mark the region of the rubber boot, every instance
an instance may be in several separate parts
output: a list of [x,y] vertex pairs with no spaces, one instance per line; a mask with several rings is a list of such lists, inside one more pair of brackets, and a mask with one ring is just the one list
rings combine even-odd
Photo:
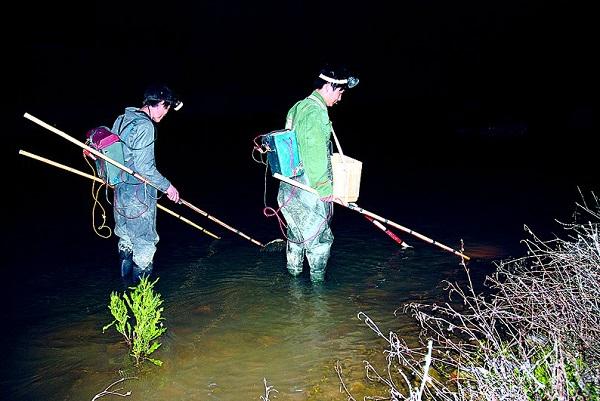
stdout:
[[147,266],[144,268],[140,268],[137,264],[133,263],[133,280],[134,284],[140,283],[139,282],[142,277],[148,277],[151,275],[153,268],[153,263],[151,263]]
[[127,251],[119,250],[121,277],[125,278],[126,277],[130,275],[133,269],[134,263],[132,257],[133,257],[133,253],[131,251]]
[[297,276],[301,274],[303,269],[304,256],[305,252],[301,245],[295,244],[288,240],[287,245],[286,257],[287,259],[287,269],[292,276]]

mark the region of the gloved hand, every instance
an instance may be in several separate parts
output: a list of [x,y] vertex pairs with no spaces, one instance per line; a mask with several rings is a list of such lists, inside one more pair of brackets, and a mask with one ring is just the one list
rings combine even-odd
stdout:
[[168,188],[166,192],[168,198],[174,202],[177,203],[179,203],[180,198],[178,190],[171,184]]

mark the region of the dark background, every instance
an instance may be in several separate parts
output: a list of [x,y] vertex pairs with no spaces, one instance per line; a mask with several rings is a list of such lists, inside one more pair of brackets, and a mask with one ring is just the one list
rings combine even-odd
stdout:
[[[90,128],[111,124],[126,106],[140,106],[147,84],[163,81],[179,94],[185,105],[180,112],[171,111],[158,127],[156,157],[158,169],[177,187],[184,199],[263,243],[282,236],[275,219],[263,216],[264,205],[275,206],[276,183],[252,157],[253,138],[283,127],[288,108],[311,92],[311,84],[325,62],[345,64],[358,75],[361,84],[345,93],[342,102],[329,111],[345,153],[363,162],[359,205],[457,250],[463,238],[477,282],[490,269],[493,259],[524,254],[525,224],[543,239],[566,235],[554,219],[569,223],[580,192],[600,191],[596,105],[597,81],[597,14],[584,2],[498,1],[236,1],[165,1],[157,2],[21,2],[4,4],[2,27],[3,178],[1,299],[4,342],[12,344],[47,316],[58,319],[64,305],[83,292],[90,297],[72,305],[91,304],[92,311],[105,307],[97,289],[119,280],[116,236],[104,240],[93,232],[101,221],[101,211],[93,201],[90,181],[17,154],[22,149],[91,174],[80,148],[23,117],[26,112],[82,141]],[[206,235],[158,211],[159,244],[155,259],[157,276],[186,267],[185,272],[221,248],[248,256],[247,247],[258,247],[184,207],[162,198],[159,202],[224,238],[216,247]],[[392,230],[415,248],[405,255],[388,237],[356,213],[337,206],[331,227],[336,237],[332,250],[332,267],[343,271],[338,255],[351,248],[359,263],[370,245],[400,262],[415,255],[423,261],[423,272],[458,266],[427,255],[445,252],[396,229]],[[31,351],[9,346],[9,370],[26,355]],[[101,192],[108,225],[112,227],[112,209]],[[0,385],[13,392],[14,370]],[[226,265],[215,265],[220,274],[229,274]],[[27,392],[27,381],[17,383]],[[68,313],[58,320],[74,318]]]
[[6,134],[10,185],[5,186],[7,237],[12,254],[27,254],[39,238],[94,235],[89,231],[90,183],[18,155],[21,148],[90,173],[77,147],[22,117],[30,114],[83,141],[88,128],[110,124],[126,106],[140,106],[144,88],[152,82],[165,82],[185,101],[181,112],[171,112],[160,125],[156,153],[158,169],[179,188],[182,197],[228,221],[244,221],[240,228],[247,233],[266,222],[263,215],[264,167],[251,160],[254,137],[283,127],[286,112],[293,103],[309,94],[313,80],[325,62],[346,64],[362,81],[329,112],[345,153],[364,162],[359,204],[401,222],[434,224],[442,216],[456,219],[446,230],[475,231],[482,222],[465,219],[473,212],[490,218],[489,224],[507,224],[503,216],[511,216],[511,233],[518,232],[529,219],[550,220],[578,199],[577,188],[598,188],[597,137],[595,109],[597,43],[592,38],[593,15],[588,4],[575,2],[546,4],[537,1],[467,2],[427,1],[390,2],[292,1],[244,2],[227,0],[207,2],[90,2],[66,6],[60,3],[16,4],[15,14],[6,14],[16,28],[5,27],[4,43],[9,130]]

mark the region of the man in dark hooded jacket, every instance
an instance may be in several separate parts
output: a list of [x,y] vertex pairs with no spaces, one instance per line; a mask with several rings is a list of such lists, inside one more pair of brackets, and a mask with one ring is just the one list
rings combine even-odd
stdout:
[[168,198],[176,203],[179,203],[179,192],[158,170],[155,163],[154,144],[156,137],[155,123],[159,123],[173,107],[177,111],[182,105],[167,86],[152,86],[145,91],[142,107],[127,107],[124,113],[115,120],[111,131],[118,134],[123,145],[124,161],[126,166],[147,180],[155,186],[148,185],[134,177],[125,173],[122,181],[115,186],[114,214],[115,222],[115,234],[119,237],[118,248],[122,278],[128,279],[131,274],[131,278],[135,283],[144,275],[149,277],[153,268],[153,259],[159,237],[156,230],[157,188],[166,193]]

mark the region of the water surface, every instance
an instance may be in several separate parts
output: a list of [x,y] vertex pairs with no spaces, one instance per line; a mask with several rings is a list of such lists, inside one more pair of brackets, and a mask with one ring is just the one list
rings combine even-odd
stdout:
[[[360,398],[365,391],[363,360],[369,360],[383,369],[385,342],[356,317],[360,311],[368,315],[385,334],[395,331],[411,344],[417,344],[418,328],[411,317],[395,311],[410,301],[434,303],[444,299],[442,280],[461,281],[466,276],[457,256],[389,226],[394,232],[414,247],[405,251],[361,215],[338,206],[332,225],[335,238],[325,284],[313,285],[305,274],[295,279],[286,272],[284,251],[266,252],[245,239],[184,208],[160,201],[223,238],[215,240],[159,211],[160,244],[155,260],[156,289],[164,300],[165,333],[160,340],[162,345],[152,356],[163,361],[162,368],[146,363],[136,368],[120,335],[112,329],[102,334],[102,327],[112,320],[107,307],[111,292],[127,290],[118,275],[115,238],[101,239],[93,233],[88,182],[44,169],[30,163],[20,183],[27,191],[7,218],[11,230],[5,241],[3,335],[5,347],[0,378],[4,400],[89,400],[122,375],[137,377],[119,385],[134,400],[249,400],[264,395],[263,378],[278,390],[277,400],[344,400],[334,366],[340,360],[347,382]],[[573,181],[525,175],[518,168],[510,172],[436,169],[396,181],[387,181],[366,169],[359,205],[457,250],[463,239],[466,254],[472,256],[469,266],[478,284],[493,269],[493,260],[522,254],[523,225],[528,223],[548,237],[557,227],[552,219],[568,216],[577,194]],[[263,199],[261,170],[254,176],[232,187],[230,180],[198,186],[198,192],[182,192],[188,200],[261,242],[282,237],[275,222],[262,216]],[[77,197],[66,197],[56,182],[66,182]]]

